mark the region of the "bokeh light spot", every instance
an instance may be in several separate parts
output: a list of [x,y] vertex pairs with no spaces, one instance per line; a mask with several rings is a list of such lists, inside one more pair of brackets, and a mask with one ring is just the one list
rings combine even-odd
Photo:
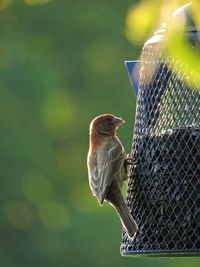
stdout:
[[[88,183],[84,183],[84,184],[77,185],[72,189],[71,193],[71,197],[72,201],[78,210],[79,209],[81,212],[86,213],[91,213],[99,210],[99,204],[97,200],[93,195],[89,187],[89,185]],[[108,211],[106,204],[103,209],[100,211],[107,213]]]
[[25,0],[25,3],[29,5],[35,5],[42,4],[46,4],[52,0]]
[[4,9],[10,6],[12,2],[12,0],[0,0],[0,9]]
[[28,53],[28,50],[26,44],[22,43],[8,43],[6,44],[1,44],[0,49],[0,68],[5,69],[14,69],[18,68],[23,65],[26,61]]
[[57,202],[50,202],[45,204],[40,207],[40,219],[43,224],[47,230],[48,229],[50,231],[62,231],[66,230],[69,226],[69,215],[65,207],[60,204]]
[[5,216],[9,224],[14,228],[18,230],[25,231],[29,230],[32,226],[34,221],[34,216],[31,210],[25,203],[18,201],[9,201],[5,206]]
[[44,105],[44,118],[46,125],[49,130],[66,130],[73,121],[74,117],[74,108],[73,108],[70,100],[66,93],[60,91],[48,97]]
[[36,172],[31,172],[24,175],[22,186],[23,192],[27,199],[33,203],[38,205],[42,204],[48,200],[50,196],[52,191],[51,189],[51,185],[47,178],[41,174]]

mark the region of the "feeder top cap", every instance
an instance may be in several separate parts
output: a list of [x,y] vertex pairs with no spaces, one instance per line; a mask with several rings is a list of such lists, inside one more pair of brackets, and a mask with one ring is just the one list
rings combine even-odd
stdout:
[[195,22],[193,16],[192,6],[192,2],[190,2],[180,7],[174,11],[168,20],[168,22],[162,24],[162,28],[155,32],[155,34],[162,33],[160,34],[165,33],[165,32],[170,30],[170,27],[176,27],[178,31],[192,32],[196,32],[200,31],[200,28],[196,27]]

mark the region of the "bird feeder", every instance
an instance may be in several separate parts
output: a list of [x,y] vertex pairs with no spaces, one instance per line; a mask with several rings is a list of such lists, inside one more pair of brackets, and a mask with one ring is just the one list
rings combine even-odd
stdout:
[[[195,85],[195,80],[192,76],[192,72],[184,71],[184,67],[180,66],[180,61],[167,52],[167,39],[168,25],[155,33],[144,45],[141,58],[137,99],[135,126],[133,138],[132,155],[134,163],[131,169],[126,199],[126,203],[138,224],[139,229],[137,234],[133,240],[129,238],[125,231],[123,233],[121,247],[121,254],[131,256],[200,256],[200,84],[198,78]],[[180,17],[185,19],[184,28],[178,31],[176,37],[180,34],[187,42],[195,55],[200,56],[200,40],[199,29],[194,26],[190,10],[192,4],[188,4],[173,12],[172,20],[179,22]],[[131,74],[129,61],[127,65],[131,79],[135,79]]]

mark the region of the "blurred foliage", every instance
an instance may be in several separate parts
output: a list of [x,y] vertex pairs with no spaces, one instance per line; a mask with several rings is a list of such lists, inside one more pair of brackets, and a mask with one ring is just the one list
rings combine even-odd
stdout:
[[[121,1],[105,0],[99,1],[85,0],[84,2],[68,0],[0,0],[0,74],[1,174],[1,246],[0,253],[2,267],[91,266],[153,266],[157,263],[167,266],[199,266],[198,259],[181,260],[181,259],[149,260],[122,258],[119,254],[121,235],[121,225],[112,208],[106,204],[101,209],[89,190],[86,165],[86,157],[88,146],[88,124],[94,116],[104,113],[113,113],[123,117],[127,122],[119,131],[119,135],[123,142],[127,151],[130,152],[135,108],[135,100],[124,65],[124,60],[138,58],[143,40],[141,35],[136,44],[132,45],[125,38],[124,32],[129,34],[125,26],[125,20],[128,8],[134,4],[133,0]],[[150,32],[153,15],[141,24],[146,28],[145,35]],[[142,7],[137,6],[138,10],[142,10],[148,14],[142,1]],[[132,21],[128,10],[127,21]],[[152,10],[153,14],[158,14],[158,10]]]
[[[199,66],[200,57],[192,48],[189,40],[186,40],[184,32],[187,28],[194,25],[200,30],[200,16],[199,12],[200,8],[200,4],[199,0],[192,0],[192,6],[187,10],[189,10],[192,20],[189,25],[188,21],[187,14],[183,13],[177,16],[172,16],[173,12],[178,8],[190,2],[186,0],[175,0],[171,1],[165,0],[143,0],[134,5],[129,10],[126,19],[126,30],[125,32],[128,40],[134,44],[142,44],[146,40],[147,36],[151,36],[151,33],[161,28],[161,26],[167,29],[165,37],[166,41],[165,44],[168,55],[174,58],[175,65],[172,64],[173,71],[177,72],[177,75],[181,75],[187,84],[189,82],[191,87],[199,90],[200,76],[200,64]],[[177,70],[177,63],[179,67]]]

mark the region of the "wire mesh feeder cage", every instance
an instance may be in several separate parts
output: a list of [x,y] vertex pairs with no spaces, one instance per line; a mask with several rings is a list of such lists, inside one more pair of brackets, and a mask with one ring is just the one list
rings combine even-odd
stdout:
[[[189,86],[190,74],[186,73],[188,83],[179,72],[179,63],[165,53],[161,45],[164,41],[164,31],[158,33],[145,44],[142,52],[139,85],[137,100],[136,119],[133,140],[132,155],[135,162],[132,168],[127,193],[126,203],[138,223],[139,230],[135,238],[131,241],[124,230],[122,239],[121,250],[121,255],[146,256],[200,256],[200,91],[194,89]],[[200,50],[200,41],[197,29],[191,26],[185,30],[185,36],[189,41],[194,51],[199,54]],[[147,81],[147,72],[152,68],[156,69],[151,81]],[[178,10],[189,16],[188,9],[190,4]],[[171,69],[172,61],[177,70]],[[195,86],[200,89],[200,84]]]

